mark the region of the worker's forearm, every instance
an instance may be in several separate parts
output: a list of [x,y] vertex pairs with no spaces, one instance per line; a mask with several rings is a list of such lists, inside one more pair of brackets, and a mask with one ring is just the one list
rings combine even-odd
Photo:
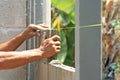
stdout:
[[1,44],[0,45],[0,51],[12,51],[17,49],[25,40],[25,38],[20,35],[22,34],[20,34],[10,40]]
[[37,60],[44,57],[41,56],[41,55],[40,51],[36,50],[28,50],[28,51],[14,52],[0,52],[0,70],[5,69],[9,69],[24,65],[24,64]]

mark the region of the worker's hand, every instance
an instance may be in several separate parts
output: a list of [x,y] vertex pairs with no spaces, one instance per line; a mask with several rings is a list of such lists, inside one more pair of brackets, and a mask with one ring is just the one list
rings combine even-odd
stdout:
[[[50,38],[43,40],[40,46],[40,51],[42,52],[42,56],[43,58],[47,58],[55,55],[60,52],[60,47],[61,49],[60,44],[60,37],[57,35],[55,35]],[[45,36],[44,34],[43,36]]]
[[30,38],[34,36],[40,36],[40,35],[39,31],[42,30],[47,30],[48,28],[48,26],[41,24],[36,25],[34,24],[30,24],[21,34],[22,38],[26,39],[25,40]]

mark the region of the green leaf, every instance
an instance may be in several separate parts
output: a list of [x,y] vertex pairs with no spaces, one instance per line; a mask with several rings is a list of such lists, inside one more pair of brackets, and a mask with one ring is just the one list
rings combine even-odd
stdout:
[[116,25],[115,28],[116,30],[120,30],[120,25]]
[[61,62],[63,63],[65,61],[67,53],[67,44],[65,35],[62,29],[61,32],[59,34],[61,38],[61,52],[57,55],[57,59]]
[[64,64],[69,66],[73,66],[74,64],[74,51],[75,47],[74,43],[75,45],[74,34],[74,29],[70,29],[66,31],[68,32],[66,34],[67,38],[66,36],[68,48],[67,50],[67,54]]
[[75,24],[75,11],[73,11],[69,13],[72,24]]
[[66,26],[70,23],[70,19],[69,15],[62,11],[61,10],[61,15],[60,13],[61,19],[61,26]]
[[74,4],[74,0],[51,0],[52,5],[61,10],[65,12],[69,13],[74,10],[74,6],[73,8]]
[[113,20],[111,22],[110,20],[110,24],[113,26],[116,26],[117,24],[117,20]]
[[75,26],[75,11],[74,7],[75,9],[74,5],[74,3],[75,5],[74,0],[51,0],[52,6],[53,6],[55,10],[55,14],[53,18],[52,17],[52,21],[53,23],[55,19],[58,18],[59,18],[60,22],[60,26],[63,28],[65,28],[60,30],[62,31],[59,32],[59,34],[61,37],[61,52],[57,55],[57,59],[61,62],[65,64],[65,65],[72,66],[74,65],[74,58],[73,60],[74,56],[74,47],[75,49],[74,40],[74,30],[73,28],[69,29],[65,29],[66,28]]

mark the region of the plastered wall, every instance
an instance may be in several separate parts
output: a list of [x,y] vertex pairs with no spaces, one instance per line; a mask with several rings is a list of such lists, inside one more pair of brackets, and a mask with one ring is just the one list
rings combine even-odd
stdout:
[[[75,38],[75,70],[76,68],[75,75],[75,80],[102,80],[101,77],[101,25],[100,27],[101,23],[101,0],[75,0],[76,2],[76,21]],[[81,26],[88,26],[83,28]],[[96,25],[94,26],[89,26],[91,25]]]
[[[0,0],[0,43],[1,43],[10,39],[22,31],[26,26],[26,0]],[[0,70],[0,80],[26,80],[26,66],[23,66],[18,68],[7,70]],[[16,50],[25,50],[26,48],[26,42],[25,42]]]

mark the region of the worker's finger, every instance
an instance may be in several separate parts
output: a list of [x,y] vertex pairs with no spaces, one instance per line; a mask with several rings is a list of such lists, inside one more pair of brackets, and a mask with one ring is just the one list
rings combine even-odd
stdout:
[[44,32],[42,38],[42,43],[46,38],[46,32]]
[[36,31],[44,30],[48,30],[48,26],[44,26],[31,24],[29,25],[29,29],[35,32]]
[[50,38],[54,41],[60,41],[60,36],[56,35],[55,35]]

